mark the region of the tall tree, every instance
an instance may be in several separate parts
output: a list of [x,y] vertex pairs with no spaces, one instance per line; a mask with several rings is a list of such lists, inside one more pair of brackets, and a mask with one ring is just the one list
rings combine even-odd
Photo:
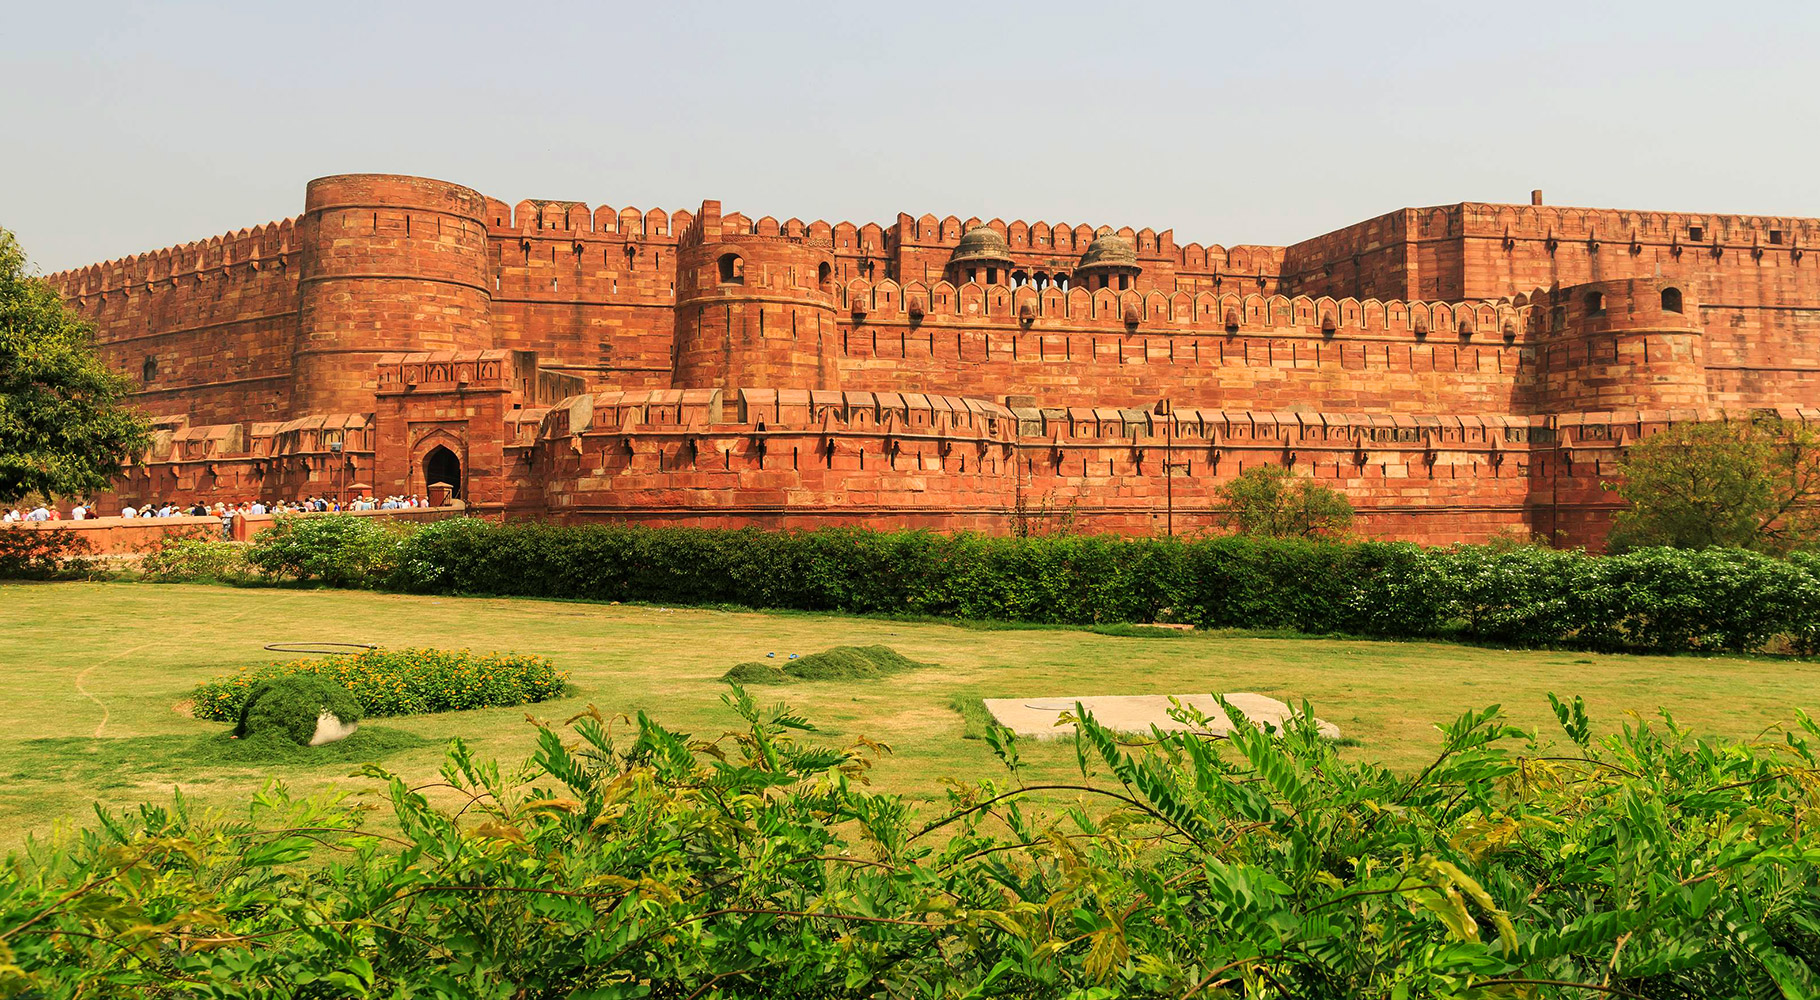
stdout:
[[1313,537],[1343,533],[1350,527],[1355,512],[1344,494],[1295,475],[1289,470],[1275,466],[1257,466],[1245,471],[1217,489],[1227,506],[1227,521],[1241,533],[1277,537]]
[[149,442],[149,425],[143,416],[125,404],[134,383],[108,367],[95,352],[92,328],[64,307],[57,293],[46,283],[28,273],[26,257],[12,233],[0,227],[0,503],[12,503],[29,496],[78,496],[104,490],[125,460],[141,453]]
[[1775,553],[1820,545],[1820,436],[1802,424],[1775,420],[1676,424],[1633,445],[1618,466],[1619,479],[1601,485],[1619,494],[1630,506],[1618,515],[1608,544],[1615,551],[1653,545],[1693,548],[1729,546]]

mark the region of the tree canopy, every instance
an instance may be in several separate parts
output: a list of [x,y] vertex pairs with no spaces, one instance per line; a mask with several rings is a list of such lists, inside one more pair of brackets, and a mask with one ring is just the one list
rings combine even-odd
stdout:
[[1343,533],[1351,526],[1353,509],[1344,494],[1297,476],[1290,470],[1274,466],[1258,466],[1247,470],[1220,487],[1218,492],[1227,505],[1229,523],[1242,534],[1276,537],[1312,537]]
[[1619,463],[1619,478],[1603,486],[1618,493],[1630,506],[1618,515],[1608,544],[1616,551],[1653,545],[1692,548],[1727,546],[1776,553],[1813,547],[1820,539],[1820,513],[1813,505],[1820,500],[1820,437],[1803,425],[1772,419],[1679,424],[1639,441]]
[[125,404],[134,383],[108,367],[94,350],[92,327],[65,308],[54,288],[28,273],[26,256],[11,233],[0,227],[0,503],[12,503],[29,496],[79,496],[106,489],[123,461],[144,451],[150,430],[145,418]]

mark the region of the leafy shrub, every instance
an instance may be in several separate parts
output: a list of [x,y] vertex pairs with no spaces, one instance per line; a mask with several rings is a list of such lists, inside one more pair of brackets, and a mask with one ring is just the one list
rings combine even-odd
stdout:
[[[1578,702],[1556,705],[1562,736],[1544,743],[1510,726],[1495,709],[1468,711],[1443,727],[1429,766],[1402,773],[1342,758],[1303,715],[1276,732],[1240,724],[1225,742],[1166,732],[1129,745],[1087,718],[1075,736],[1079,776],[1024,779],[1016,741],[998,727],[983,736],[1008,767],[1002,779],[960,784],[930,810],[863,784],[877,744],[830,745],[785,705],[763,711],[741,690],[728,698],[742,725],[718,738],[685,737],[642,715],[623,733],[593,714],[567,733],[541,728],[534,757],[519,769],[479,761],[454,740],[433,797],[402,776],[367,767],[388,789],[369,806],[263,791],[241,823],[192,815],[183,801],[103,821],[76,841],[12,857],[0,903],[0,992],[50,997],[186,995],[195,983],[220,1000],[275,996],[866,998],[1187,998],[1812,996],[1820,986],[1820,802],[1813,794],[1820,728],[1807,719],[1755,744],[1709,741],[1672,724],[1639,721],[1599,738]],[[1047,815],[1031,797],[1060,792],[1090,803]],[[334,847],[328,869],[302,863]]]
[[560,695],[569,677],[544,658],[525,654],[473,654],[466,650],[406,649],[374,649],[355,655],[303,659],[248,668],[197,686],[192,695],[196,718],[235,722],[250,695],[263,684],[284,677],[313,676],[349,693],[366,716],[391,716],[529,704]]
[[236,543],[192,538],[172,538],[163,540],[145,553],[138,567],[144,580],[154,582],[230,581],[243,578],[247,572],[246,547]]
[[1346,495],[1279,466],[1263,465],[1250,468],[1218,487],[1217,492],[1227,507],[1225,518],[1228,524],[1242,534],[1284,538],[1332,536],[1345,533],[1353,523],[1354,511]]
[[871,678],[923,667],[929,665],[910,660],[888,646],[875,645],[863,647],[842,646],[792,659],[751,661],[734,666],[723,675],[722,680],[743,684],[786,683],[797,680],[830,680]]
[[92,552],[89,542],[66,528],[42,529],[0,526],[0,579],[49,579],[87,572],[91,563],[83,557]]
[[347,689],[339,687],[320,675],[308,673],[292,673],[256,683],[247,692],[239,707],[237,722],[232,734],[237,739],[279,736],[299,745],[308,744],[317,730],[320,718],[325,712],[346,725],[358,722],[362,717],[361,708]]
[[339,514],[321,515],[284,515],[256,536],[247,555],[247,562],[267,579],[287,579],[301,582],[316,581],[335,587],[369,587],[381,585],[397,565],[399,544],[408,529],[384,519]]

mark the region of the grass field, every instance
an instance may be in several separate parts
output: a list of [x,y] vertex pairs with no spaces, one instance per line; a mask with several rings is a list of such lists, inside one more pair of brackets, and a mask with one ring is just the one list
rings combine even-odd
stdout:
[[[819,681],[754,689],[762,702],[786,699],[838,737],[865,734],[895,750],[874,774],[878,785],[920,799],[938,799],[943,777],[974,778],[998,772],[985,743],[962,739],[965,722],[950,705],[956,696],[1052,697],[1066,695],[1255,691],[1290,700],[1305,698],[1359,744],[1345,751],[1404,768],[1425,760],[1435,743],[1432,724],[1470,707],[1501,703],[1519,723],[1553,732],[1546,692],[1583,695],[1597,723],[1614,728],[1627,712],[1671,711],[1684,724],[1715,734],[1747,738],[1803,709],[1820,708],[1820,664],[1768,659],[1628,656],[1554,651],[1501,651],[1452,645],[1195,634],[1167,638],[1114,636],[1067,629],[996,630],[823,615],[751,613],[521,600],[437,598],[335,591],[130,584],[64,583],[0,586],[0,661],[6,684],[0,719],[0,846],[90,818],[94,801],[117,807],[168,798],[174,785],[205,805],[234,806],[270,777],[300,788],[373,789],[344,756],[310,766],[223,763],[196,753],[200,740],[226,727],[182,717],[173,708],[196,682],[240,666],[284,657],[262,650],[265,643],[308,640],[518,651],[547,655],[572,674],[573,695],[529,710],[559,720],[591,703],[612,714],[644,710],[672,728],[712,736],[735,720],[720,703],[720,675],[736,663],[848,645],[886,645],[934,667],[857,681]],[[529,751],[534,733],[520,707],[369,722],[407,734],[384,763],[407,774],[433,774],[445,739],[461,735],[481,754],[515,763]],[[1073,765],[1071,744],[1026,749],[1035,773],[1059,775]]]

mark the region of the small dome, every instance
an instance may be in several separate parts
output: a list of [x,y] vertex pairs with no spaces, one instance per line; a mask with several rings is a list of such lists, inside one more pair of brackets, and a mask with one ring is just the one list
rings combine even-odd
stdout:
[[962,236],[951,257],[951,263],[981,262],[1012,264],[1011,252],[1005,237],[989,226],[981,225],[969,230]]
[[1109,229],[1101,229],[1080,259],[1079,268],[1104,267],[1138,267],[1137,254],[1133,244],[1118,236]]

